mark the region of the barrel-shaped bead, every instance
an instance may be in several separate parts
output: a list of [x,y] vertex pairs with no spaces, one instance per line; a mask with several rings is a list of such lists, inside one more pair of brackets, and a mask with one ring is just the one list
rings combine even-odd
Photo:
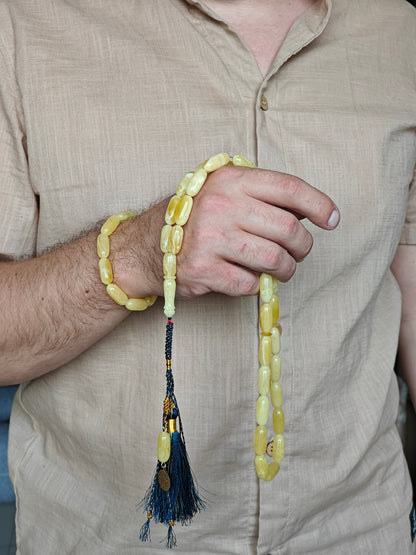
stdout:
[[128,310],[135,311],[142,311],[148,308],[148,304],[145,298],[129,298],[125,305]]
[[266,481],[271,481],[276,476],[280,469],[280,466],[278,462],[274,461],[268,465],[268,467],[266,477],[263,479]]
[[170,232],[168,244],[168,252],[174,254],[178,254],[181,248],[183,239],[183,229],[180,225],[176,225],[172,227]]
[[182,198],[186,193],[186,190],[189,183],[190,179],[193,175],[193,172],[188,172],[182,179],[178,185],[176,191],[176,195]]
[[168,278],[175,277],[176,273],[176,255],[171,253],[165,253],[163,259],[163,273],[165,278]]
[[280,331],[278,327],[273,327],[271,331],[272,335],[271,334],[272,351],[273,355],[277,355],[280,353],[281,347],[280,335]]
[[169,243],[171,232],[173,228],[173,226],[167,224],[162,227],[162,228],[160,240],[160,248],[163,253],[167,253],[169,248]]
[[109,256],[110,250],[110,243],[109,236],[104,234],[100,233],[97,238],[97,253],[99,258],[106,258]]
[[264,480],[266,479],[268,468],[268,463],[267,459],[265,455],[257,455],[255,458],[255,466],[258,478]]
[[267,428],[263,425],[261,426],[257,426],[255,431],[254,442],[254,449],[257,455],[264,455],[266,451],[267,445]]
[[187,186],[186,190],[186,194],[192,197],[196,196],[199,193],[207,178],[207,172],[203,167],[197,169],[191,178]]
[[120,223],[120,219],[117,214],[112,216],[110,216],[102,226],[100,232],[101,230],[101,233],[109,236],[116,230]]
[[273,277],[268,274],[264,273],[260,275],[260,285],[259,283],[260,290],[260,296],[262,301],[268,303],[269,303],[273,295],[273,283],[272,278]]
[[272,308],[272,314],[273,324],[276,325],[280,315],[280,308],[279,301],[278,297],[274,294],[270,300],[270,304]]
[[271,333],[272,328],[273,324],[273,313],[271,304],[267,303],[263,303],[260,308],[260,313],[259,315],[260,327],[263,333]]
[[259,426],[265,426],[268,420],[269,412],[269,401],[268,397],[264,395],[260,395],[258,398],[256,408],[256,421]]
[[279,356],[277,355],[272,355],[271,364],[270,362],[271,374],[271,381],[273,382],[277,382],[280,380],[281,376],[281,360]]
[[99,261],[99,272],[100,278],[103,284],[107,285],[112,283],[113,281],[113,272],[111,264],[108,258],[101,258]]
[[106,289],[109,296],[118,304],[122,306],[125,306],[128,300],[128,296],[122,291],[120,287],[113,283],[109,284],[108,284]]
[[281,386],[280,382],[272,382],[271,385],[270,396],[272,405],[275,409],[282,406],[283,398],[282,386]]
[[174,223],[178,224],[178,225],[182,226],[186,224],[189,218],[193,205],[193,201],[192,197],[186,194],[180,200],[176,208],[174,217],[175,221]]
[[268,366],[271,362],[272,352],[272,336],[262,336],[259,343],[259,359],[260,365],[264,365]]
[[279,462],[284,458],[285,444],[284,436],[280,434],[278,434],[274,437],[273,444],[272,454],[274,462]]
[[156,301],[158,297],[156,296],[158,295],[153,295],[145,297],[146,302],[149,308],[150,307],[156,302]]
[[232,160],[232,164],[235,166],[256,168],[256,165],[252,162],[243,156],[241,155],[234,155]]
[[175,219],[176,213],[177,208],[181,200],[181,197],[175,195],[170,199],[165,215],[165,223],[171,225],[175,224],[176,223]]
[[118,213],[117,215],[119,218],[120,222],[124,222],[129,220],[137,216],[137,214],[133,211],[126,210]]
[[169,433],[165,432],[161,432],[158,437],[157,449],[157,453],[158,459],[161,463],[165,463],[169,460],[171,451],[171,439]]
[[176,282],[174,278],[168,278],[164,280],[164,296],[165,300],[164,311],[165,315],[169,318],[175,314],[175,304]]
[[270,392],[271,374],[271,370],[269,366],[262,365],[264,366],[260,366],[258,373],[258,391],[260,395],[268,395]]
[[285,418],[283,409],[280,407],[276,407],[273,411],[273,428],[275,433],[277,434],[281,434],[284,432],[285,424]]
[[228,154],[223,152],[215,155],[210,158],[204,163],[203,168],[209,173],[215,171],[221,167],[225,166],[226,165],[230,162],[230,158]]

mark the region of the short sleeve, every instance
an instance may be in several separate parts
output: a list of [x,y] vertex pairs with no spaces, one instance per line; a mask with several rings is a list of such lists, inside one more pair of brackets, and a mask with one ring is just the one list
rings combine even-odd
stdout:
[[0,5],[0,20],[2,24],[0,31],[0,181],[0,259],[14,259],[34,255],[36,246],[37,222],[38,211],[37,198],[30,184],[28,165],[25,147],[25,135],[23,113],[14,68],[13,44],[14,44],[12,28],[5,5]]
[[413,179],[410,185],[409,190],[408,202],[407,211],[406,215],[405,222],[400,240],[400,244],[404,244],[415,245],[416,243],[416,166],[413,175]]

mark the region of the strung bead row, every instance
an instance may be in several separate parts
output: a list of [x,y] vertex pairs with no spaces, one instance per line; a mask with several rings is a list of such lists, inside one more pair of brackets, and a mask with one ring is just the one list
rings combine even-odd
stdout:
[[102,226],[97,239],[97,252],[99,259],[99,273],[101,281],[106,287],[108,295],[118,304],[123,306],[132,311],[141,311],[153,305],[158,296],[150,296],[143,298],[129,298],[124,291],[113,282],[113,271],[111,263],[109,259],[110,249],[110,242],[109,238],[115,231],[121,223],[134,218],[137,214],[131,211],[122,211],[115,215],[109,217]]
[[[278,323],[279,313],[279,302],[276,294],[278,286],[277,279],[267,274],[261,274],[260,279],[260,296],[262,303],[260,307],[259,320],[261,335],[259,346],[259,357],[260,367],[258,373],[258,389],[259,395],[256,408],[256,417],[257,425],[254,436],[255,464],[258,478],[270,482],[280,470],[280,463],[284,455],[284,438],[282,434],[284,430],[284,413],[282,407],[282,388],[280,382],[281,373],[280,346],[281,327]],[[270,401],[273,407],[273,427],[275,435],[271,447],[271,454],[274,460],[269,464],[266,457],[266,452],[270,453],[268,446],[268,437],[266,425],[268,421]]]

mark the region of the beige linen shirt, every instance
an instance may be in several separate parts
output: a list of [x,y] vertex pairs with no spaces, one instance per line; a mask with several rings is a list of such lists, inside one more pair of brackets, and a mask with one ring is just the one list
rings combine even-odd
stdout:
[[[331,234],[305,223],[314,235],[314,248],[289,283],[280,285],[286,452],[278,477],[271,483],[259,483],[254,468],[253,438],[257,392],[258,299],[209,295],[176,305],[173,368],[189,454],[207,508],[186,529],[177,525],[178,553],[262,555],[413,554],[410,533],[411,486],[395,423],[399,395],[393,370],[400,317],[400,292],[389,268],[399,241],[416,244],[416,197],[411,187],[416,158],[416,11],[402,0],[320,0],[294,24],[265,78],[240,38],[200,2],[180,0],[0,0],[0,252],[10,257],[33,256],[59,242],[66,242],[99,220],[122,209],[144,210],[152,203],[173,193],[182,175],[215,152],[243,153],[262,167],[295,174],[330,195],[341,209],[341,225]],[[151,527],[152,543],[140,544],[137,534],[146,517],[134,509],[151,482],[156,462],[155,444],[160,428],[164,390],[164,318],[161,299],[151,310],[131,315],[110,334],[72,362],[20,388],[13,408],[9,457],[11,475],[17,494],[17,542],[19,555],[121,555],[163,553],[164,526]]]

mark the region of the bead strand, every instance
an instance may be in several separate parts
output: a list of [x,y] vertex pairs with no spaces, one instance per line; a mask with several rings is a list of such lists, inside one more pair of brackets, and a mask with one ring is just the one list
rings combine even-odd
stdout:
[[[260,279],[260,297],[262,302],[260,306],[259,317],[259,322],[261,334],[259,345],[259,359],[260,367],[258,373],[258,389],[259,395],[256,407],[256,417],[257,425],[254,436],[255,464],[258,478],[269,482],[276,476],[280,469],[280,463],[284,455],[284,413],[282,407],[282,388],[280,382],[281,373],[280,348],[280,341],[281,329],[278,323],[279,315],[279,301],[277,296],[278,280],[267,274],[261,274]],[[273,428],[275,435],[273,441],[269,445],[266,425],[268,421],[270,402],[273,408]],[[272,455],[274,461],[269,464],[266,457],[266,452]]]
[[110,242],[109,238],[116,230],[121,223],[129,220],[137,216],[136,212],[128,211],[122,211],[115,215],[109,217],[102,226],[97,239],[97,252],[99,259],[99,273],[101,281],[105,286],[108,294],[118,305],[125,306],[128,310],[135,311],[142,311],[153,305],[158,296],[148,296],[144,298],[129,298],[123,290],[113,282],[113,271],[111,263],[109,259],[110,249]]

